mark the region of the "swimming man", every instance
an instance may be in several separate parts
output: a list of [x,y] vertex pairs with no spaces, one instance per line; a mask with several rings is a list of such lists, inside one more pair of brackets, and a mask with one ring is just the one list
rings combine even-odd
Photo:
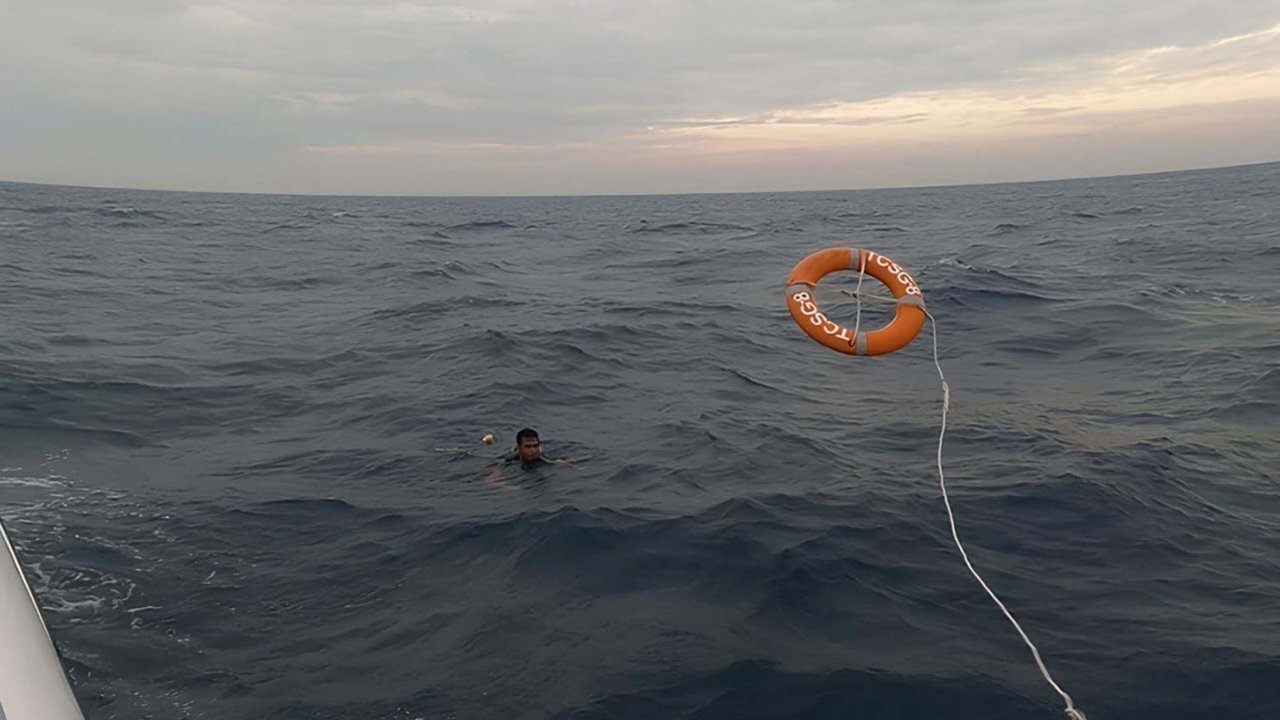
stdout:
[[540,439],[537,432],[530,428],[523,428],[516,435],[516,443],[513,454],[504,458],[504,467],[493,470],[488,477],[489,483],[500,484],[504,473],[504,469],[518,462],[523,470],[533,470],[540,467],[549,465],[574,466],[569,461],[550,459],[543,457]]

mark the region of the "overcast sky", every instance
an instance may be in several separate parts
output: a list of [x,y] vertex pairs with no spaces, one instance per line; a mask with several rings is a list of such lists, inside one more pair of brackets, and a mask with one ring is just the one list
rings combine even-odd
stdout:
[[169,189],[352,194],[459,195],[657,193],[884,187],[1091,176],[1280,160],[1280,0],[462,0],[452,3],[315,0],[0,0],[0,180]]

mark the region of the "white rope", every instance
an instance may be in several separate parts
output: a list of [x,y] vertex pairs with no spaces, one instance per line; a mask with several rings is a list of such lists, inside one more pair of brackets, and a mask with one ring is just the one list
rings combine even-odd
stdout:
[[865,262],[862,250],[857,249],[859,273],[858,283],[853,294],[857,300],[857,304],[853,337],[856,341],[860,328],[861,304],[861,288],[865,274]]
[[[996,604],[1018,633],[1031,651],[1036,664],[1045,679],[1065,702],[1065,714],[1072,720],[1087,720],[1085,714],[1074,706],[1073,699],[1054,681],[1045,665],[1037,648],[1011,613],[974,567],[959,537],[955,519],[947,492],[942,456],[950,399],[950,391],[939,361],[936,320],[922,305],[921,307],[931,324],[933,360],[939,376],[943,393],[942,415],[937,447],[937,467],[940,486],[954,542],[969,571]],[[865,273],[865,267],[859,251],[859,275],[858,286],[851,295],[857,300],[854,334],[856,339],[860,323],[862,295],[860,290]],[[890,299],[871,296],[875,299],[883,299],[898,302],[897,298]]]
[[1044,663],[1038,650],[1012,614],[976,570],[959,538],[955,519],[947,492],[942,459],[943,440],[945,435],[950,396],[949,386],[940,365],[938,351],[936,321],[929,311],[924,310],[931,323],[933,346],[933,359],[940,379],[943,392],[942,416],[937,449],[937,467],[940,486],[949,521],[953,539],[969,571],[1000,609],[1030,649],[1036,664],[1044,678],[1062,698],[1066,704],[1065,713],[1072,720],[1087,720],[1083,712],[1075,707],[1072,698],[1053,679]]
[[861,297],[885,303],[900,304],[900,299],[891,296],[869,293],[862,293],[842,289],[839,291],[850,297]]

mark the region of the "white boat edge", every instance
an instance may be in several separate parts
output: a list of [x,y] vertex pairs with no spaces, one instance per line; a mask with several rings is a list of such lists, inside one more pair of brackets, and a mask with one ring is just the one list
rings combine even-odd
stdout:
[[34,595],[27,582],[15,550],[0,520],[0,606],[0,697],[0,720],[83,720],[83,715],[69,684]]

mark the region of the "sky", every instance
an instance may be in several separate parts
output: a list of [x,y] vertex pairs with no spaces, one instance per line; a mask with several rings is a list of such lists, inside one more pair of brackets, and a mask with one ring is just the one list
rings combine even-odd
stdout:
[[316,0],[0,0],[0,180],[95,186],[219,191],[383,195],[554,195],[766,191],[940,185],[1116,175],[1280,160],[1280,0],[461,0],[453,3]]

